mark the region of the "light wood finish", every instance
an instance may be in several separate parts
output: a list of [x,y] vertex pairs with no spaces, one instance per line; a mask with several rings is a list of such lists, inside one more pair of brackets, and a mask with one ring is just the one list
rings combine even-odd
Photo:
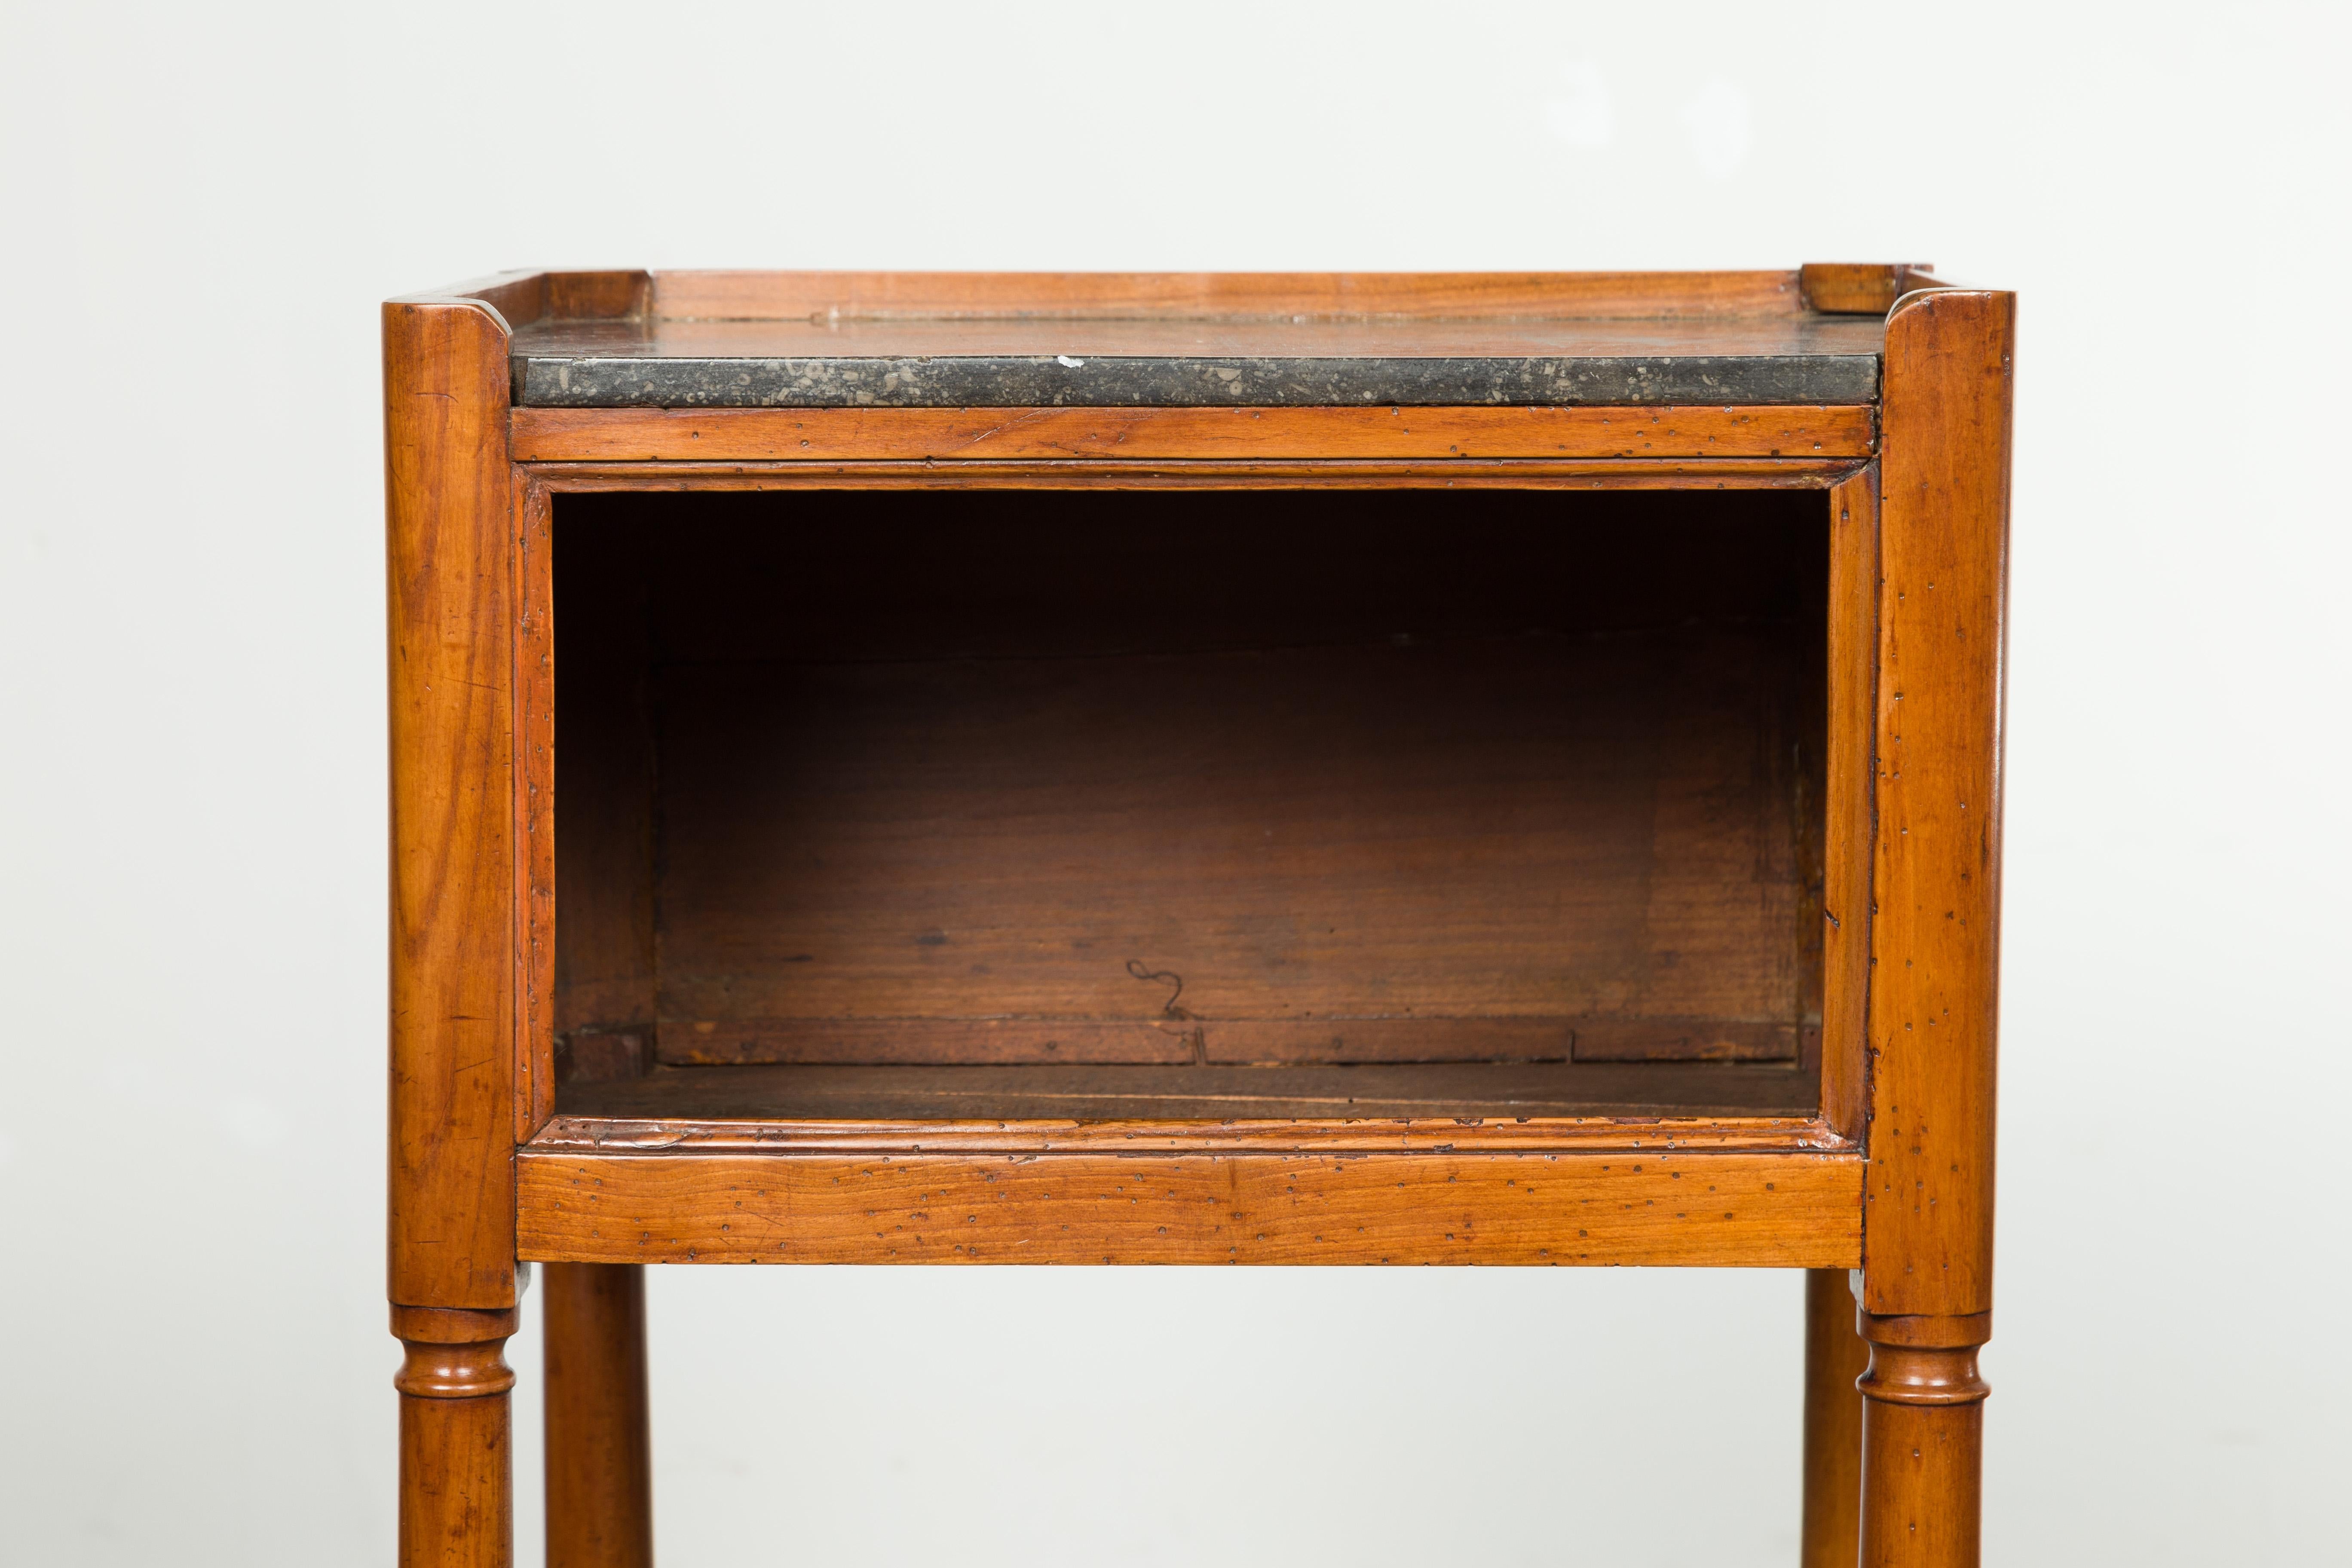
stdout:
[[384,307],[392,850],[390,1031],[391,1071],[390,1297],[400,1305],[501,1310],[513,1304],[513,1191],[509,1146],[528,1080],[519,1080],[514,987],[515,874],[511,756],[512,700],[508,628],[512,603],[504,336],[494,315],[469,302],[394,301]]
[[1795,271],[1654,273],[968,273],[683,270],[654,272],[651,313],[671,320],[926,319],[1118,320],[1141,317],[1366,319],[1514,318],[1600,320],[1687,316],[1796,315],[1803,310]]
[[501,1352],[517,1326],[516,1311],[394,1308],[393,1331],[404,1344],[404,1361],[394,1382],[400,1394],[398,1552],[399,1568],[508,1568],[511,1562],[512,1507],[509,1391],[516,1380]]
[[1854,1568],[1857,1557],[1861,1485],[1863,1398],[1856,1386],[1868,1363],[1868,1346],[1857,1332],[1849,1270],[1816,1269],[1806,1274],[1804,1300],[1805,1351],[1801,1568]]
[[637,1266],[551,1263],[543,1271],[547,1554],[548,1568],[650,1568],[653,1559],[644,1275]]
[[548,1261],[804,1263],[1517,1264],[1851,1268],[1860,1253],[1859,1158],[1852,1153],[1631,1152],[1585,1153],[1230,1156],[1069,1152],[1043,1155],[583,1152],[520,1152],[521,1256]]
[[513,451],[518,462],[673,462],[940,458],[1057,459],[1091,457],[1150,461],[1199,459],[1540,458],[1854,458],[1874,450],[1875,415],[1870,406],[1753,407],[1020,408],[963,409],[514,408],[511,416]]

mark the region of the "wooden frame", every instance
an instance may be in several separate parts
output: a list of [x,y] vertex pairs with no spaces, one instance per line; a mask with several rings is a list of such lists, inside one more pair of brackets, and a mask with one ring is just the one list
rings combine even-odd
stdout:
[[[551,1487],[568,1521],[555,1562],[648,1562],[641,1300],[625,1266],[650,1261],[1482,1262],[1769,1266],[1815,1269],[1810,1298],[1806,1562],[1973,1563],[1980,1399],[1973,1354],[1989,1335],[2000,725],[2013,297],[1944,287],[1916,268],[1818,268],[1798,273],[1409,278],[925,278],[908,275],[521,274],[385,306],[393,781],[391,1300],[403,1342],[403,1563],[507,1563],[506,1339],[516,1322],[518,1259],[551,1266]],[[1821,492],[1831,513],[1817,1115],[1244,1121],[832,1121],[559,1116],[554,1054],[554,620],[550,533],[558,497],[592,491],[983,489],[1790,489]],[[845,309],[877,319],[1109,321],[1195,311],[1434,321],[1465,316],[1672,321],[1687,332],[1742,313],[1800,328],[1829,312],[1885,313],[1881,395],[1855,405],[554,408],[510,405],[509,340],[530,323],[648,321],[666,313],[836,319]],[[1849,1269],[1861,1298],[1858,1333],[1840,1329]]]

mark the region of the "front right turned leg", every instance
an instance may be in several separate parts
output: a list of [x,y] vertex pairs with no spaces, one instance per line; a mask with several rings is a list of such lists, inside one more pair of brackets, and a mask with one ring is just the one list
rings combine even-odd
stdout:
[[1982,1408],[1989,1391],[1977,1368],[1977,1350],[1990,1338],[1990,1313],[1964,1316],[1880,1316],[1858,1313],[1857,1330],[1869,1345],[1869,1364],[1858,1385],[1864,1399],[1860,1568],[1977,1568],[1979,1560]]

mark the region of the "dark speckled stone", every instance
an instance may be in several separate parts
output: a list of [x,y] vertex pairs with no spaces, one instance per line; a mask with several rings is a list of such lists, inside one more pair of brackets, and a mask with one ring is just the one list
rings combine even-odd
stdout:
[[520,353],[514,358],[516,402],[550,407],[1017,406],[1690,404],[1853,404],[1876,396],[1878,364],[1874,353],[1723,356],[1245,358],[1070,357],[763,358],[543,357]]

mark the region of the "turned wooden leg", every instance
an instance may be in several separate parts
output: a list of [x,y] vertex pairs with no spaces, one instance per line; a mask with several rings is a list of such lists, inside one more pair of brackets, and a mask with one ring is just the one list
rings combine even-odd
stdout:
[[650,1568],[653,1555],[643,1267],[635,1265],[551,1264],[544,1268],[544,1331],[547,1537],[549,1568]]
[[1847,1270],[1816,1268],[1806,1273],[1802,1510],[1801,1537],[1801,1568],[1854,1568],[1857,1559],[1861,1479],[1863,1400],[1856,1384],[1867,1367],[1868,1347],[1855,1331],[1855,1304]]
[[1990,1312],[1960,1317],[1860,1315],[1857,1328],[1869,1344],[1869,1366],[1859,1385],[1864,1397],[1860,1566],[1865,1568],[1975,1568],[1979,1561],[1982,1404],[1990,1390],[1977,1372],[1977,1349],[1990,1339]]
[[517,1328],[517,1311],[393,1307],[393,1330],[406,1352],[394,1383],[400,1394],[398,1560],[401,1568],[509,1568],[513,1558],[509,1394],[516,1377],[503,1358],[503,1344]]

